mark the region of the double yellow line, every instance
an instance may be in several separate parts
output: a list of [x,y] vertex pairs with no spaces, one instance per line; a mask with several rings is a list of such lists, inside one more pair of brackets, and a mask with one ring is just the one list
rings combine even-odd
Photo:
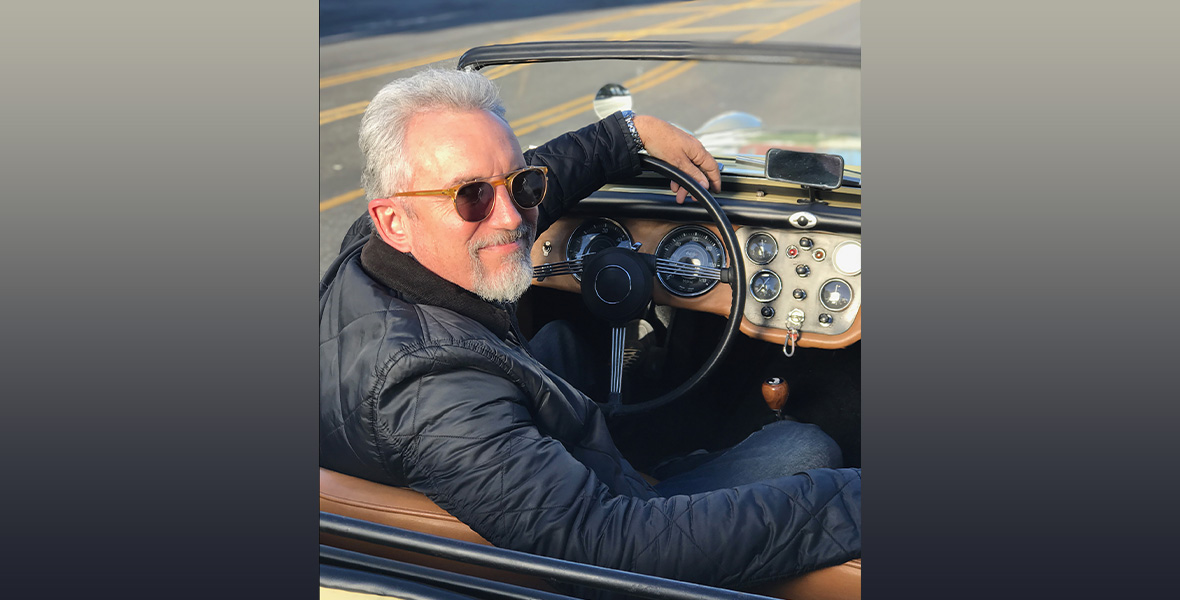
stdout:
[[[751,8],[770,0],[752,0],[733,5],[701,9],[699,13],[654,27],[619,33],[606,38],[611,40],[636,39],[670,31],[686,25],[734,11]],[[319,87],[324,88],[416,67],[460,56],[461,50],[432,56],[321,79]],[[648,7],[584,22],[571,24],[520,37],[509,39],[498,43],[515,43],[529,41],[564,39],[560,34],[578,29],[582,29],[635,16],[665,12],[669,12],[666,7]],[[361,101],[320,112],[320,125],[352,117],[363,113],[369,101]],[[524,68],[524,64],[501,65],[487,69],[484,73],[489,79],[496,79]],[[686,10],[681,5],[678,10]]]
[[[522,136],[592,109],[593,94],[588,94],[520,119],[511,121],[509,125],[517,136]],[[740,43],[757,44],[856,3],[861,0],[832,0],[827,3],[774,24],[760,28],[735,40]],[[630,39],[666,33],[673,29],[730,12],[766,4],[770,0],[753,0],[746,2],[704,10],[699,14],[689,16],[659,26],[626,32]],[[659,85],[688,71],[697,65],[697,60],[677,63],[666,63],[627,81],[622,84],[633,93]],[[363,112],[368,103],[364,101],[321,112],[321,124]],[[363,196],[363,189],[355,189],[319,203],[321,212],[352,201]],[[487,69],[484,74],[494,79],[519,70],[524,65],[505,65],[500,68]],[[560,28],[567,30],[590,26],[587,22]],[[616,15],[598,21],[616,20],[622,16]],[[656,12],[650,8],[632,12]],[[325,116],[328,112],[330,120],[326,121]]]
[[[654,14],[680,12],[698,10],[696,5],[706,0],[695,0],[681,5],[648,7],[636,9],[587,21],[578,22],[548,29],[522,36],[518,36],[490,43],[504,44],[553,39],[566,32],[595,26],[632,17]],[[425,57],[383,65],[333,76],[320,78],[321,89],[340,85],[426,65],[446,60],[459,58],[466,49],[458,49]]]

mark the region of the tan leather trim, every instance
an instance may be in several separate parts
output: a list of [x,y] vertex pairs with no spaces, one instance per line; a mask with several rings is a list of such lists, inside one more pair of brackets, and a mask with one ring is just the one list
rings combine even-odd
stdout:
[[843,564],[822,569],[785,581],[768,583],[752,588],[752,592],[777,598],[797,600],[861,600],[861,559],[855,559]]
[[[653,298],[655,303],[728,317],[732,299],[732,288],[727,284],[719,284],[707,293],[695,298],[682,298],[669,293],[657,281],[653,288]],[[537,238],[532,251],[533,264],[538,265],[566,260],[565,247],[573,231],[584,219],[562,218]],[[615,219],[631,234],[633,242],[642,242],[644,252],[653,252],[665,235],[683,224],[652,220],[630,219]],[[847,347],[861,339],[861,315],[859,309],[853,323],[845,332],[833,335],[810,332],[803,332],[797,345],[801,347],[829,349],[837,349]],[[784,344],[787,330],[758,326],[743,316],[739,331],[751,338],[778,344]],[[545,278],[541,283],[535,280],[532,285],[580,294],[580,285],[570,274]],[[552,249],[548,257],[543,255],[542,248],[545,241],[551,242]],[[713,224],[701,224],[716,234],[718,230]]]
[[[858,308],[856,316],[849,329],[842,333],[834,335],[826,335],[803,331],[797,344],[801,347],[806,347],[828,349],[837,349],[847,347],[861,339],[861,312]],[[748,336],[757,339],[778,344],[784,344],[786,340],[786,330],[755,325],[747,319],[743,317],[740,330]]]
[[[467,526],[450,515],[424,495],[413,490],[383,485],[320,468],[320,510],[363,520],[480,544],[491,545]],[[795,600],[860,600],[860,559],[817,571],[786,581],[762,585],[756,590],[764,595]],[[320,542],[326,545],[421,565],[549,591],[556,590],[539,578],[478,566],[321,533]]]
[[391,597],[342,590],[320,586],[319,589],[319,596],[320,600],[387,600]]

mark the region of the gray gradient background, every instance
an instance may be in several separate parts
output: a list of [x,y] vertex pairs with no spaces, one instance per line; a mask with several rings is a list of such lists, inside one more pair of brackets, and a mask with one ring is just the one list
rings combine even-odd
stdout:
[[[317,6],[313,1],[248,3],[66,2],[6,9],[0,30],[5,81],[1,167],[0,264],[5,275],[2,452],[5,469],[0,574],[7,594],[45,596],[115,587],[126,597],[316,597]],[[1177,529],[1175,350],[1177,194],[1172,160],[1177,132],[1177,8],[1157,2],[869,1],[863,4],[866,289],[870,290],[864,344],[865,598],[1171,597]]]

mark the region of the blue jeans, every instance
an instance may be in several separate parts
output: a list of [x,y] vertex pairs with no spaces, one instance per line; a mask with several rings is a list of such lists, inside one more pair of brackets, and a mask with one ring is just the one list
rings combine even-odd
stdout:
[[712,452],[699,451],[665,461],[652,469],[652,476],[662,481],[654,487],[663,497],[688,494],[727,488],[785,477],[807,470],[819,468],[838,468],[843,466],[842,454],[837,444],[816,425],[784,420],[769,424],[729,449]]
[[[770,480],[817,468],[838,468],[843,466],[842,454],[837,444],[816,425],[784,420],[768,424],[731,448],[712,452],[698,451],[664,461],[652,469],[650,475],[662,481],[654,487],[663,496],[690,494]],[[593,376],[590,366],[594,364],[587,345],[565,321],[553,321],[544,326],[529,343],[532,353],[552,371],[585,393],[603,378]]]

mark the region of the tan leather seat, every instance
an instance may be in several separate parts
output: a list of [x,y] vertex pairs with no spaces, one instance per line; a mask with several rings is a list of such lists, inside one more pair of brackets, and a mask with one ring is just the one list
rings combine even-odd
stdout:
[[[363,520],[480,544],[491,545],[467,526],[453,517],[422,494],[412,490],[387,486],[320,468],[320,510]],[[861,563],[859,559],[780,582],[765,584],[749,591],[774,597],[795,600],[860,600]],[[321,543],[332,546],[516,584],[549,591],[555,590],[538,578],[393,549],[321,533]]]

